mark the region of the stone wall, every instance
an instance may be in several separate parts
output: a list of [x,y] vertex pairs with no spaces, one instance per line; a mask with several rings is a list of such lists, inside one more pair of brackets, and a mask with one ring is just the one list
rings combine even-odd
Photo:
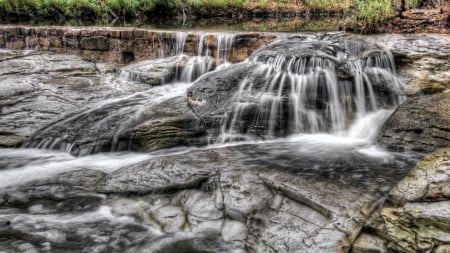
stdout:
[[[35,49],[60,53],[67,53],[81,55],[85,60],[107,62],[126,63],[136,60],[149,59],[172,55],[176,49],[179,32],[167,31],[156,31],[134,28],[77,27],[40,27],[18,26],[0,26],[0,48],[19,50],[24,49]],[[228,60],[235,62],[244,60],[256,49],[275,40],[276,36],[272,34],[260,33],[236,33],[232,49]],[[192,55],[198,55],[199,45],[203,45],[203,49],[208,48],[213,56],[217,56],[218,38],[219,33],[188,32],[184,46],[184,53]],[[200,38],[204,38],[203,43],[199,43]]]

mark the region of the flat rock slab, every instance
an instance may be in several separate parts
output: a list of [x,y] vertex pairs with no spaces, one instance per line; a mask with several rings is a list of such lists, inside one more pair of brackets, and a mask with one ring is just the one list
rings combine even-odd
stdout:
[[[364,161],[373,164],[373,158],[359,155],[346,148],[330,148],[343,153],[328,156],[326,163],[316,146],[302,143],[280,142],[198,150],[164,155],[154,153],[155,157],[125,166],[106,174],[88,169],[81,169],[7,189],[0,199],[0,220],[10,224],[0,235],[0,240],[22,245],[28,243],[38,250],[42,242],[54,248],[88,250],[95,246],[113,247],[111,252],[182,252],[185,248],[193,251],[244,252],[250,251],[261,252],[348,252],[364,223],[376,208],[387,191],[379,189],[393,184],[407,173],[407,162],[388,160],[368,169]],[[129,233],[121,249],[112,246],[123,233]],[[347,154],[348,165],[336,167],[342,154]],[[67,223],[68,227],[62,225],[63,220],[69,218],[82,224]],[[50,234],[37,233],[36,223]],[[100,236],[105,242],[93,243]],[[75,215],[86,222],[79,220],[69,215]],[[79,205],[86,200],[90,205]],[[80,237],[82,232],[89,232],[84,237]],[[325,171],[314,175],[313,171]],[[319,163],[319,168],[310,166]],[[92,220],[93,215],[101,220]]]

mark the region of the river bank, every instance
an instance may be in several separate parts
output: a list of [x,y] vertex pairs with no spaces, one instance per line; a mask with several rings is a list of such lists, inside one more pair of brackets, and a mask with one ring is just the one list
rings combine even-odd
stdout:
[[450,29],[450,3],[443,3],[422,7],[419,12],[413,11],[411,6],[400,14],[396,4],[382,5],[375,8],[369,4],[359,6],[351,1],[336,1],[295,1],[286,3],[261,1],[245,1],[239,4],[233,1],[214,4],[206,2],[202,4],[166,2],[162,4],[157,1],[150,5],[131,4],[113,5],[112,1],[106,5],[91,5],[84,3],[55,6],[49,2],[48,6],[41,4],[37,1],[34,5],[18,5],[14,3],[0,3],[0,23],[7,24],[47,25],[90,26],[94,25],[103,26],[127,26],[147,28],[182,29],[202,29],[239,30],[260,32],[264,31],[281,32],[316,31],[348,31],[366,34],[383,33],[414,33],[423,32],[448,34]]

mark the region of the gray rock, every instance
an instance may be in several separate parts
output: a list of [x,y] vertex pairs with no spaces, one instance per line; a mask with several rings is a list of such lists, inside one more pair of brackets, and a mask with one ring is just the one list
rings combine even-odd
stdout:
[[187,108],[186,99],[177,95],[181,95],[186,84],[178,84],[180,90],[172,87],[173,91],[166,92],[166,87],[159,87],[127,97],[116,99],[111,99],[94,107],[78,111],[48,125],[36,133],[30,141],[32,146],[42,145],[56,149],[64,149],[69,146],[68,152],[78,155],[88,155],[93,153],[129,150],[149,151],[181,145],[199,145],[205,142],[204,135],[204,130],[199,119]]
[[438,94],[411,98],[399,107],[386,122],[381,131],[378,138],[378,142],[393,151],[416,151],[426,153],[430,153],[440,148],[450,147],[450,92],[446,92]]
[[388,251],[386,247],[386,241],[383,239],[374,235],[367,234],[365,233],[361,233],[358,238],[352,246],[351,252],[354,253],[387,253]]
[[[399,75],[403,78],[406,86],[406,92],[410,94],[421,93],[425,93],[429,94],[443,91],[450,88],[450,68],[448,59],[450,52],[450,36],[446,35],[426,34],[391,34],[385,35],[364,36],[362,39],[371,43],[376,43],[391,50],[395,56]],[[351,38],[356,35],[350,35]]]
[[448,175],[450,166],[448,164],[450,149],[443,149],[427,156],[411,171],[409,175],[399,182],[392,190],[389,195],[386,203],[379,215],[368,224],[369,230],[387,240],[387,248],[399,252],[437,252],[445,250],[450,241],[450,218],[449,214],[450,206],[448,187],[450,183]]
[[60,174],[51,178],[30,182],[20,186],[8,189],[2,189],[0,192],[0,199],[2,199],[2,204],[3,208],[8,208],[22,210],[31,214],[46,214],[66,212],[84,212],[97,209],[105,200],[105,196],[94,192],[95,185],[106,175],[101,172],[87,169],[73,171]]
[[147,116],[147,120],[140,124],[133,127],[131,135],[131,145],[133,149],[150,151],[158,149],[184,145],[191,146],[205,144],[205,137],[204,139],[205,130],[201,124],[200,120],[190,109],[187,105],[185,97],[177,97],[156,105],[148,109],[144,112]]
[[193,153],[186,155],[180,155],[173,158],[175,159],[166,159],[165,157],[157,158],[139,163],[133,166],[124,168],[116,171],[107,176],[103,182],[98,185],[98,190],[102,192],[113,193],[141,193],[160,192],[168,190],[174,190],[194,187],[211,176],[217,169],[218,160],[213,159],[218,155],[212,152],[207,152],[203,153]]
[[0,61],[0,75],[25,74],[41,74],[60,73],[66,75],[78,75],[95,74],[96,72],[95,64],[90,62],[84,61],[79,57],[70,55],[60,54],[52,54],[48,53],[46,54],[42,54],[20,57],[4,61]]
[[167,83],[177,78],[177,72],[181,72],[182,68],[188,61],[187,57],[181,57],[175,56],[175,57],[152,60],[142,61],[122,67],[118,72],[121,77],[127,80],[145,83],[151,85],[158,85]]
[[234,171],[227,171],[220,174],[220,189],[223,196],[223,204],[225,207],[225,211],[227,215],[235,220],[246,222],[247,218],[259,210],[262,209],[268,205],[273,197],[273,193],[271,191],[264,183],[255,171],[244,171],[240,172]]
[[418,202],[433,201],[448,200],[450,197],[450,165],[448,161],[450,158],[450,149],[444,149],[442,150],[428,155],[418,162],[414,169],[391,190],[387,201],[394,206],[400,206],[410,202]]
[[0,103],[2,120],[0,124],[0,147],[16,147],[21,145],[38,129],[64,115],[94,104],[101,100],[128,94],[149,88],[145,85],[133,84],[124,85],[124,81],[118,79],[111,74],[101,75],[96,75],[96,65],[82,60],[78,57],[65,55],[51,54],[42,54],[38,55],[28,55],[4,61],[0,61],[1,70],[0,85]]

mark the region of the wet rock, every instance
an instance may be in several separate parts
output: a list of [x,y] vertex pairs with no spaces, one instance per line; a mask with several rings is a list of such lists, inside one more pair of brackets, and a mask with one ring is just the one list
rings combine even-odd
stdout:
[[374,235],[373,235],[362,233],[355,242],[352,247],[351,252],[354,253],[387,253],[388,251],[386,247],[386,241]]
[[251,63],[240,63],[221,70],[220,73],[213,72],[204,76],[195,82],[195,84],[187,91],[192,93],[192,97],[195,101],[199,101],[199,103],[190,103],[195,114],[202,118],[207,129],[213,128],[212,129],[219,127],[223,117],[226,113],[230,113],[233,102],[232,99],[235,94],[238,90],[239,84],[249,72],[253,71],[257,67]]
[[163,59],[142,61],[137,63],[131,64],[124,67],[119,70],[119,74],[121,77],[131,81],[135,81],[145,83],[151,85],[158,85],[167,83],[177,78],[176,74],[179,69],[188,62],[186,57],[172,57]]
[[[323,163],[323,154],[317,154],[313,144],[304,148],[298,143],[267,143],[221,148],[201,149],[183,153],[174,149],[174,154],[152,152],[152,157],[116,170],[104,168],[110,174],[86,169],[76,170],[25,184],[0,196],[0,225],[9,222],[10,226],[0,226],[0,242],[12,243],[11,238],[29,243],[38,250],[44,248],[40,245],[44,243],[52,249],[69,249],[90,252],[106,249],[112,252],[243,252],[251,251],[258,252],[347,252],[355,240],[364,222],[376,208],[385,193],[381,188],[392,185],[405,171],[400,167],[392,167],[392,173],[381,179],[379,174],[386,169],[386,163],[382,162],[374,167],[367,167],[363,161],[372,163],[380,158],[344,156],[347,163],[340,168],[332,164],[342,164],[338,159],[342,155],[328,156],[329,163]],[[26,165],[7,157],[5,170]],[[54,158],[48,157],[49,161],[36,161],[30,157],[32,164],[39,166],[40,162],[52,162]],[[323,167],[310,167],[321,159]],[[305,150],[318,156],[304,155]],[[362,176],[353,177],[355,171]],[[429,213],[437,217],[439,213]]]
[[440,92],[450,88],[450,71],[448,58],[450,54],[450,36],[446,35],[422,34],[402,34],[400,35],[390,34],[388,35],[376,35],[363,38],[366,41],[377,43],[390,49],[395,56],[399,75],[403,78],[407,93],[411,94],[422,93],[428,94]]
[[246,251],[243,249],[236,248],[229,244],[222,241],[219,234],[213,233],[198,234],[186,233],[176,233],[168,235],[162,236],[133,249],[129,252],[143,252],[166,253],[180,253],[203,252],[235,252],[239,253]]
[[144,112],[150,119],[134,127],[132,131],[132,146],[139,150],[153,150],[183,145],[190,146],[204,144],[204,130],[199,119],[187,106],[186,99],[183,97],[178,97],[159,104]]
[[59,73],[65,75],[71,75],[94,74],[96,73],[95,64],[84,61],[76,56],[57,54],[43,54],[39,55],[27,56],[0,62],[0,74],[5,75],[19,74],[23,75],[36,74],[42,74]]
[[[70,152],[79,155],[85,155],[105,151],[118,150],[144,150],[149,151],[181,145],[198,145],[204,143],[204,130],[199,120],[189,109],[186,104],[186,99],[182,97],[168,98],[164,99],[165,94],[161,94],[159,100],[148,99],[155,95],[150,91],[143,93],[138,93],[132,96],[119,99],[115,99],[105,103],[98,107],[82,110],[75,114],[69,115],[61,120],[47,126],[31,138],[33,145],[44,142],[56,149],[63,149],[71,144]],[[95,131],[86,131],[94,127]],[[182,88],[177,93],[183,93]],[[164,88],[160,91],[164,93]]]
[[438,94],[416,97],[410,99],[400,106],[398,108],[387,121],[383,127],[378,138],[378,142],[393,151],[414,151],[426,153],[430,153],[438,149],[450,146],[450,92],[447,92]]
[[17,57],[0,62],[1,67],[0,88],[1,121],[0,126],[0,146],[7,147],[16,147],[21,145],[38,129],[64,115],[93,104],[103,99],[127,94],[148,88],[137,84],[122,85],[123,81],[116,78],[111,74],[101,76],[96,74],[97,69],[95,64],[86,62],[75,56],[49,54],[33,55],[22,55],[13,53]]
[[268,205],[273,197],[273,193],[271,191],[264,183],[255,171],[246,171],[244,172],[231,171],[220,174],[220,189],[223,196],[223,204],[225,207],[225,211],[227,215],[235,220],[243,222],[256,211],[262,209]]
[[207,151],[206,153],[183,155],[178,156],[174,159],[157,158],[137,164],[131,167],[118,170],[108,175],[102,183],[98,185],[98,190],[102,192],[115,193],[126,193],[128,192],[141,194],[146,193],[167,191],[194,187],[211,176],[214,172],[213,168],[215,159],[212,158],[218,155]]
[[164,205],[157,208],[151,208],[153,209],[151,213],[153,217],[157,220],[160,225],[162,230],[169,233],[172,232],[183,231],[187,227],[188,227],[186,214],[183,210],[181,206],[177,206],[168,204],[170,205]]
[[47,248],[47,252],[53,252],[57,251],[66,252],[101,252],[107,250],[110,252],[125,252],[136,245],[146,241],[153,237],[154,233],[146,227],[136,223],[131,219],[117,219],[110,213],[110,209],[105,206],[96,211],[84,213],[82,217],[77,214],[65,214],[61,216],[53,215],[30,215],[26,214],[8,215],[0,215],[0,219],[10,220],[9,226],[0,228],[0,243],[6,239],[11,243],[25,242],[39,249]]
[[[278,208],[273,210],[267,209],[256,214],[252,219],[252,226],[249,232],[249,237],[256,240],[251,242],[251,247],[254,251],[261,252],[270,252],[271,249],[277,252],[295,251],[308,252],[318,252],[323,251],[344,252],[343,246],[349,243],[345,242],[345,235],[338,231],[328,231],[332,233],[327,235],[327,228],[325,228],[327,221],[326,217],[317,216],[317,213],[307,207],[300,205],[294,201],[284,198]],[[308,219],[303,215],[308,215],[310,219],[314,217],[314,221]],[[309,236],[312,232],[315,235],[311,238]],[[342,243],[337,241],[344,239]],[[295,238],[304,238],[300,240]]]
[[389,195],[385,205],[378,216],[371,222],[367,225],[370,231],[383,238],[387,241],[387,248],[399,252],[440,252],[437,250],[444,250],[450,242],[450,218],[447,211],[450,210],[450,200],[449,189],[450,181],[448,173],[450,171],[449,160],[450,149],[443,149],[427,156],[417,164],[407,177],[400,181],[392,190]]
[[108,37],[100,36],[95,36],[91,37],[87,37],[81,38],[80,43],[82,49],[95,50],[101,50],[99,51],[109,50],[109,39]]
[[6,133],[2,133],[0,136],[0,147],[8,148],[9,147],[19,147],[28,139],[24,136]]
[[104,202],[104,196],[93,193],[95,186],[105,175],[101,172],[93,170],[79,170],[61,174],[51,178],[28,183],[20,186],[8,189],[1,189],[0,194],[3,208],[21,209],[31,214],[45,214],[67,212],[82,212],[96,209]]
[[401,206],[406,203],[413,202],[440,201],[450,199],[450,149],[445,149],[428,155],[418,162],[414,169],[391,190],[387,201],[394,206]]

